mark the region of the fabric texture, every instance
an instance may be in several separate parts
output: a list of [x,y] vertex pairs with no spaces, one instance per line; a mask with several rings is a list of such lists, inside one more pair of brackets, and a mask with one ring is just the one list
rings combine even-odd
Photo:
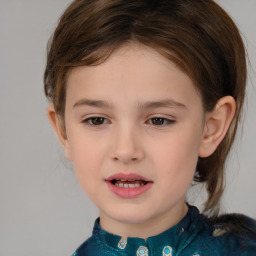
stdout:
[[[92,236],[81,245],[72,256],[161,256],[231,256],[256,256],[256,221],[243,215],[222,215],[219,219],[211,220],[200,214],[197,208],[193,206],[189,206],[188,214],[176,225],[156,236],[150,237],[146,240],[139,238],[129,237],[126,239],[102,230],[99,224],[99,218],[95,222]],[[232,225],[237,227],[232,230]]]

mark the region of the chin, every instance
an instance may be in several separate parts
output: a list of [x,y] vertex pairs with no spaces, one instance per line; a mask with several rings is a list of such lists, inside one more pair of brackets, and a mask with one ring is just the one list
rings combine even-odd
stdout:
[[141,224],[146,222],[149,221],[152,216],[150,216],[145,212],[141,212],[137,210],[132,211],[130,210],[128,211],[124,209],[121,211],[112,213],[111,212],[109,216],[110,216],[116,221],[121,223],[132,224]]

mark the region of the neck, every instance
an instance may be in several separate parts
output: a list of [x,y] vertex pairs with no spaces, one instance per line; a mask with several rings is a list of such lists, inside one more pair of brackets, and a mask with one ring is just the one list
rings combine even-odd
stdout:
[[124,237],[137,237],[142,238],[146,240],[149,237],[157,235],[174,226],[187,214],[188,208],[186,204],[182,202],[182,204],[178,205],[173,209],[161,215],[153,217],[144,221],[136,223],[130,222],[124,222],[114,219],[110,217],[102,211],[100,213],[100,224],[101,228],[110,233]]

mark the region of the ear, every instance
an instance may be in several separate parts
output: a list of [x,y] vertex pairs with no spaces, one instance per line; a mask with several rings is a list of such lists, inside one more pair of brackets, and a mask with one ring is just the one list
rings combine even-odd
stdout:
[[229,128],[235,114],[236,108],[236,103],[233,97],[227,96],[220,98],[213,111],[206,113],[204,132],[202,141],[200,146],[199,155],[201,157],[207,157],[214,153],[214,152],[225,136]]
[[69,145],[65,130],[64,126],[63,121],[60,117],[56,112],[54,108],[53,104],[49,104],[47,108],[47,114],[50,122],[57,136],[60,143],[64,149],[66,156],[66,158],[70,161],[72,161],[70,152]]

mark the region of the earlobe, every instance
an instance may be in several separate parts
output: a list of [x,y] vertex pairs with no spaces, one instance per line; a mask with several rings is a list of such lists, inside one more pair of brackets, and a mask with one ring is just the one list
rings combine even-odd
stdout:
[[72,161],[70,154],[69,145],[66,134],[63,128],[62,120],[60,118],[57,114],[54,108],[53,104],[49,104],[47,108],[47,114],[50,122],[58,138],[58,139],[64,150],[66,155],[66,158],[71,161]]
[[230,126],[235,114],[236,108],[236,104],[234,98],[230,96],[226,96],[219,99],[213,111],[206,114],[203,138],[200,146],[199,155],[201,157],[207,157],[214,153],[214,152],[224,138]]

